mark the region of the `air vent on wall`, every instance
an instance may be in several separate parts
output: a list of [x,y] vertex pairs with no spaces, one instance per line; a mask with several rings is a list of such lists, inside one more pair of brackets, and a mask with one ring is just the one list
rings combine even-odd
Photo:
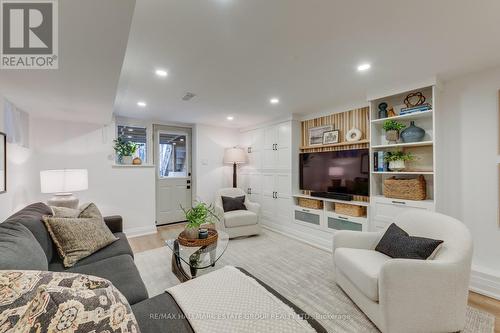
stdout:
[[196,96],[194,93],[188,92],[182,97],[182,100],[187,101],[191,100],[192,98]]

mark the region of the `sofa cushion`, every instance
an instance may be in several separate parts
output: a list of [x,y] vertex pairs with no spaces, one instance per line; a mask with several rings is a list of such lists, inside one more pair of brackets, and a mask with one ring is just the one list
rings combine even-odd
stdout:
[[163,293],[159,295],[132,305],[132,309],[139,325],[141,333],[192,333],[194,332],[183,312],[179,307],[171,295],[167,293]]
[[55,253],[55,246],[41,218],[46,215],[52,215],[52,210],[46,205],[40,202],[29,205],[26,207],[9,217],[5,222],[15,222],[20,223],[27,227],[41,246],[47,258],[47,262],[51,262]]
[[379,252],[371,250],[348,248],[337,248],[334,254],[336,269],[341,271],[364,295],[374,301],[378,301],[379,297],[378,286],[378,282],[379,274],[384,263],[392,259],[390,257]]
[[[99,261],[108,258],[116,256],[125,254],[130,255],[133,257],[133,253],[126,236],[124,233],[114,233],[114,235],[118,240],[103,248],[89,256],[77,262],[74,266],[80,266],[85,265]],[[65,271],[66,269],[63,264],[62,259],[57,256],[55,256],[53,261],[49,265],[49,270],[54,271]]]
[[237,227],[257,224],[258,220],[258,215],[253,212],[245,210],[235,210],[237,211],[224,212],[224,222],[225,226],[229,228],[233,227]]
[[0,223],[0,270],[47,270],[48,267],[47,258],[41,246],[31,232],[23,225],[19,223],[10,222]]
[[92,275],[100,277],[109,280],[127,299],[130,304],[134,304],[148,298],[148,294],[145,286],[131,256],[129,255],[120,255],[95,262],[90,264],[73,267],[67,270],[69,272]]
[[238,210],[247,210],[247,209],[244,203],[245,201],[245,196],[243,195],[244,196],[233,197],[221,196],[223,207],[224,212],[226,212]]

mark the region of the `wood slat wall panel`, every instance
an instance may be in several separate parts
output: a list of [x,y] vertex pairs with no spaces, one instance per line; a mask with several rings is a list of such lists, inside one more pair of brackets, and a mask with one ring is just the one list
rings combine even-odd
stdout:
[[302,152],[311,152],[334,151],[367,148],[369,147],[369,143],[355,143],[348,145],[323,147],[321,146],[308,147],[308,139],[309,129],[312,128],[325,125],[333,125],[333,130],[339,130],[339,143],[346,143],[345,136],[348,131],[353,128],[357,128],[361,130],[362,134],[361,140],[368,140],[370,136],[369,131],[369,106],[340,113],[304,121],[301,122],[302,132]]

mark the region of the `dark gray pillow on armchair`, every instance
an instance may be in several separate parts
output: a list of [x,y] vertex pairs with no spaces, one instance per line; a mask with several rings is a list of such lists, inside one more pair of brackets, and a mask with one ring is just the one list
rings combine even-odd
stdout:
[[48,265],[47,258],[41,246],[30,230],[20,223],[8,222],[0,223],[0,270],[48,270]]
[[245,201],[245,196],[234,197],[230,197],[222,196],[222,200],[224,212],[234,211],[237,210],[247,210],[247,209],[244,203]]

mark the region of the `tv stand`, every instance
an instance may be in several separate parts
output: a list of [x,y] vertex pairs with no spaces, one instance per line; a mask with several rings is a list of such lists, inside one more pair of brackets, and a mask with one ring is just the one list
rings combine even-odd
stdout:
[[353,200],[353,196],[348,194],[344,194],[328,192],[311,192],[311,194],[309,194],[313,197],[318,197],[331,199],[347,201],[351,201]]

